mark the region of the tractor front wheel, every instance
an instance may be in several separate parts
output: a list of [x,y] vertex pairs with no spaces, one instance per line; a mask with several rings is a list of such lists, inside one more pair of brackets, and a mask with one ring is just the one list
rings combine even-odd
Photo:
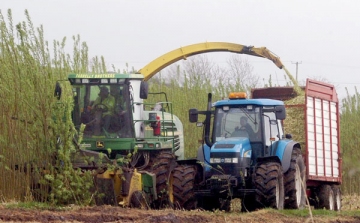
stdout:
[[257,190],[256,191],[255,199],[258,204],[264,207],[268,207],[278,209],[280,210],[284,208],[284,188],[282,168],[280,164],[276,162],[267,162],[261,164],[256,168],[254,180],[254,185]]

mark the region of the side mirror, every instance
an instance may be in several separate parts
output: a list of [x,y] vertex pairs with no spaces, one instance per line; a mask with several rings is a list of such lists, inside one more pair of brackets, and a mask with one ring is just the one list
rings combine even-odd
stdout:
[[285,138],[288,139],[292,139],[292,135],[290,134],[285,134]]
[[198,110],[196,109],[189,109],[189,121],[192,123],[194,123],[198,121]]
[[140,85],[140,98],[143,99],[147,99],[148,95],[148,82],[142,81]]
[[56,82],[55,91],[54,90],[54,95],[59,101],[61,97],[62,90],[61,86],[59,82]]
[[284,120],[286,117],[286,113],[285,106],[283,105],[278,105],[280,106],[276,106],[275,109],[276,119],[280,120]]

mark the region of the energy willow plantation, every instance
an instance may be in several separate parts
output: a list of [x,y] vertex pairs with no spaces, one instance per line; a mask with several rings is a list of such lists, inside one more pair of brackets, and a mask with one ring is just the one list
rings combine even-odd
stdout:
[[[73,91],[67,80],[67,74],[104,73],[109,72],[104,58],[92,57],[88,55],[88,48],[85,42],[81,42],[79,36],[73,36],[73,52],[69,54],[65,53],[66,37],[61,41],[54,41],[51,47],[45,39],[42,27],[35,28],[32,23],[28,12],[26,10],[27,21],[13,25],[11,10],[6,15],[7,21],[0,12],[0,102],[2,106],[0,113],[0,141],[4,146],[0,147],[0,201],[31,201],[35,199],[56,204],[90,204],[94,203],[94,194],[91,189],[93,185],[91,173],[84,174],[73,168],[71,156],[77,149],[73,143],[74,139],[81,141],[83,136],[79,134],[70,118],[74,105]],[[248,91],[256,84],[245,84],[243,77],[235,72],[233,76],[226,78],[219,78],[218,72],[207,68],[215,66],[210,63],[199,63],[203,61],[189,59],[183,64],[190,63],[191,70],[183,70],[178,67],[166,78],[154,78],[149,81],[149,91],[161,91],[166,93],[170,101],[174,102],[173,106],[174,114],[180,119],[184,126],[184,158],[196,156],[199,145],[198,140],[202,138],[202,130],[188,123],[188,109],[199,105],[206,101],[206,94],[211,91],[216,99],[222,98],[231,91],[239,90]],[[358,93],[343,100],[343,107],[341,115],[341,131],[343,154],[343,169],[344,174],[343,193],[360,193],[360,180],[357,161],[360,157],[357,147],[357,127],[360,123],[359,116],[359,97]],[[56,82],[60,83],[62,87],[61,102],[54,96],[54,87]],[[240,65],[244,72],[251,75],[251,67],[246,63]],[[155,95],[156,99],[147,99],[146,103],[155,103],[162,100],[159,95]],[[121,72],[112,67],[113,71],[117,73],[128,73],[127,71]],[[293,131],[293,137],[297,137]]]

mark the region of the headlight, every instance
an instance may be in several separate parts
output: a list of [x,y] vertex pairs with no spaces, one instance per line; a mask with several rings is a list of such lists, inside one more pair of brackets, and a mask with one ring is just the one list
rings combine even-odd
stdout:
[[244,152],[244,157],[250,158],[251,156],[251,150],[248,150]]
[[210,158],[210,163],[220,163],[221,161],[221,159],[219,158]]
[[238,158],[236,157],[237,158],[232,158],[232,163],[238,163]]

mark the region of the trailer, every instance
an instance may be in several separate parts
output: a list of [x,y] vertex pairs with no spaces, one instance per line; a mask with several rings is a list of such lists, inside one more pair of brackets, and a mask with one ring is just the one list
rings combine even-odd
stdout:
[[340,141],[340,128],[339,103],[336,91],[333,85],[314,80],[307,79],[306,86],[298,87],[280,87],[260,88],[252,89],[251,94],[253,98],[267,98],[281,100],[285,103],[287,117],[283,120],[284,132],[291,135],[294,140],[299,141],[306,168],[306,182],[302,185],[306,186],[306,191],[310,204],[317,208],[324,208],[332,210],[341,210],[341,191],[340,186],[342,182],[342,163]]

